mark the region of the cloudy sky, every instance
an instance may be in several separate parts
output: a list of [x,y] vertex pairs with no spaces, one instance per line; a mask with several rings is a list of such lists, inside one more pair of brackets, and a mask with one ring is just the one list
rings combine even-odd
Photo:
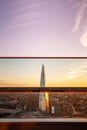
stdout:
[[0,56],[83,56],[87,56],[87,0],[0,0]]
[[32,59],[33,58],[29,59],[0,59],[0,87],[22,87],[26,86],[35,87],[39,87],[40,85],[41,72],[42,64],[44,64],[45,70],[45,78],[46,86],[49,87],[87,87],[87,59],[52,59],[40,59],[42,58],[36,59]]

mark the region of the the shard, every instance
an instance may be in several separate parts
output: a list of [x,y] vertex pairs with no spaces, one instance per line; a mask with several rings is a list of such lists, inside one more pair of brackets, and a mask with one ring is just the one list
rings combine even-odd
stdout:
[[41,75],[40,83],[40,87],[45,87],[45,75],[44,64],[42,64]]
[[[49,103],[48,99],[49,101],[48,93],[44,92],[40,92],[39,97],[39,109],[43,112],[47,112],[49,108],[49,106],[48,103],[49,105],[48,101]],[[41,75],[40,83],[40,87],[45,87],[45,71],[44,64],[42,64]]]

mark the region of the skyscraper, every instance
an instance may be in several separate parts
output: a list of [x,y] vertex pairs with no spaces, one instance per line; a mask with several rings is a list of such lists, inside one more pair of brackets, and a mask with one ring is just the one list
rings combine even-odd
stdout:
[[[49,108],[49,106],[48,103],[49,105],[49,100],[48,93],[42,92],[40,92],[39,97],[39,109],[44,112],[47,112]],[[41,75],[40,83],[40,87],[45,87],[45,73],[44,64],[42,64]]]
[[40,83],[40,87],[45,87],[45,75],[44,64],[42,64],[41,75]]

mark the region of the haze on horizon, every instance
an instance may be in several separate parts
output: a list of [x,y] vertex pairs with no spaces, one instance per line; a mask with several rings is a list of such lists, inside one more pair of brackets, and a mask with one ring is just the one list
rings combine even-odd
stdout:
[[39,58],[31,59],[33,58],[27,59],[10,59],[6,58],[6,59],[1,58],[0,61],[0,87],[40,87],[40,83],[41,73],[42,64],[44,64],[45,70],[45,75],[46,87],[87,87],[87,59],[51,59],[37,59]]

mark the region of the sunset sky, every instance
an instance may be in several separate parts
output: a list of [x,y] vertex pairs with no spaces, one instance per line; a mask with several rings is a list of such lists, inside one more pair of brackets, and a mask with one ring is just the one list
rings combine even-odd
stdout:
[[[0,0],[0,57],[18,56],[33,57],[70,57],[87,57],[87,0]],[[40,86],[40,82],[41,68],[42,64],[44,64],[46,73],[46,86],[63,86],[67,87],[80,86],[87,86],[87,59],[0,59],[0,86],[6,87],[13,86]]]
[[[87,56],[87,0],[0,0],[0,56]],[[40,71],[41,65],[41,63],[38,67],[38,71]]]
[[41,70],[42,64],[44,64],[45,70],[45,74],[46,86],[49,87],[87,87],[87,59],[57,59],[59,58],[53,59],[41,59],[35,58],[37,59],[0,59],[0,87],[22,87],[26,86],[35,87],[39,87],[40,85]]

